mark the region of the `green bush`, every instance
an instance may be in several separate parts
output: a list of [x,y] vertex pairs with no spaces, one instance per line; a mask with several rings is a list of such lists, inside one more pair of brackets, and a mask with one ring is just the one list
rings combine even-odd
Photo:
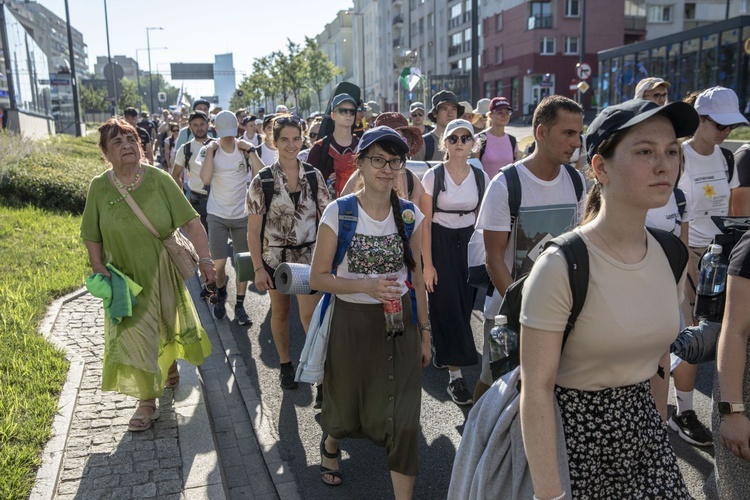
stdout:
[[[4,165],[0,179],[0,198],[8,205],[20,206],[28,204],[48,210],[79,214],[83,212],[88,185],[91,179],[106,169],[97,145],[97,135],[84,138],[77,138],[69,136],[56,136],[35,147],[28,148],[29,152],[14,164]],[[3,155],[3,145],[0,141],[0,159]]]

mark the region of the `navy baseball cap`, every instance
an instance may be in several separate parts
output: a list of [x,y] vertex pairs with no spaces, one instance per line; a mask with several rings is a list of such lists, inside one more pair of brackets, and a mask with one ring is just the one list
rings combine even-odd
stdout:
[[356,108],[358,105],[356,100],[350,95],[345,93],[342,93],[335,96],[333,100],[331,105],[331,109],[333,110],[343,103],[346,102],[351,102]]
[[209,107],[210,109],[210,104],[208,100],[204,99],[200,98],[202,99],[197,99],[193,102],[192,107],[193,110],[195,110],[196,106],[201,105],[205,105]]
[[392,128],[385,126],[379,126],[367,130],[362,136],[355,151],[357,154],[365,150],[373,144],[381,142],[389,142],[396,146],[400,153],[405,154],[409,153],[409,147],[402,136]]
[[589,164],[601,144],[616,133],[634,126],[658,114],[664,116],[670,120],[674,128],[677,138],[693,135],[699,124],[699,116],[693,107],[681,101],[672,102],[664,106],[660,106],[652,101],[641,99],[633,99],[622,103],[608,107],[599,113],[589,127],[585,139],[585,143],[587,147],[587,156]]
[[192,112],[189,116],[189,117],[188,121],[191,122],[195,119],[201,118],[208,122],[210,120],[209,119],[205,112],[204,112],[200,110],[197,110]]

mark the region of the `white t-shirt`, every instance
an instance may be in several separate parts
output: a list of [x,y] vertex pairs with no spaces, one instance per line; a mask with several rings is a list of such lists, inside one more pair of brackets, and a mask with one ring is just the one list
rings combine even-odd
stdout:
[[[190,142],[191,156],[187,166],[188,184],[190,191],[206,195],[206,191],[204,188],[204,184],[200,177],[200,174],[202,167],[198,160],[203,147],[202,143],[193,138]],[[186,167],[185,162],[185,148],[186,144],[182,144],[177,151],[174,163],[183,167]]]
[[689,143],[684,143],[683,148],[685,167],[684,172],[679,182],[678,186],[685,194],[687,202],[684,219],[689,222],[689,246],[694,247],[707,247],[719,231],[710,216],[726,216],[729,212],[729,204],[730,190],[739,186],[739,176],[734,175],[731,183],[727,182],[727,164],[719,146],[715,146],[711,155],[705,156],[697,153]]
[[[475,222],[476,217],[474,211],[484,193],[478,193],[477,184],[474,173],[474,169],[470,167],[470,172],[460,185],[455,184],[446,167],[445,172],[445,191],[440,191],[437,200],[437,206],[443,210],[468,210],[473,211],[463,215],[450,213],[440,212],[433,213],[432,221],[444,227],[454,229],[472,226]],[[427,195],[433,196],[434,180],[434,168],[427,170],[422,179],[422,184]],[[490,180],[486,173],[482,172],[485,179],[485,189],[490,184]]]
[[[235,141],[233,153],[227,153],[220,147],[216,150],[213,162],[214,168],[207,205],[207,213],[226,219],[238,219],[247,217],[246,199],[247,195],[247,166],[244,156],[237,146]],[[206,153],[206,146],[200,150],[198,161],[202,166]]]
[[[566,207],[573,207],[573,220],[569,221],[571,227],[582,218],[585,208],[585,194],[577,201],[574,184],[567,170],[562,165],[557,177],[550,181],[540,179],[528,170],[522,162],[517,162],[517,169],[521,186],[521,211],[538,209],[542,212],[547,208],[555,207],[562,210]],[[477,229],[511,233],[505,253],[504,260],[508,269],[512,271],[516,257],[513,242],[516,238],[517,228],[515,224],[511,232],[511,217],[508,196],[507,180],[501,171],[490,183],[485,195],[476,224]],[[492,296],[485,299],[484,317],[491,319],[498,313],[503,297],[496,289]],[[583,174],[577,172],[583,184]],[[563,227],[554,232],[563,231]]]
[[[337,267],[337,276],[346,279],[359,279],[389,275],[396,275],[398,282],[401,286],[401,295],[407,293],[408,289],[404,283],[408,275],[408,271],[403,262],[403,248],[401,239],[391,210],[386,218],[382,221],[373,220],[359,205],[357,225],[354,236],[341,264]],[[326,208],[319,223],[328,225],[338,236],[338,206],[337,202],[332,202]],[[337,294],[337,298],[351,303],[379,303],[379,301],[364,293]],[[415,206],[415,230],[424,218],[419,208]]]
[[681,235],[681,227],[682,219],[679,212],[674,192],[672,193],[667,204],[659,208],[650,209],[647,213],[645,224],[646,226],[668,231],[678,237]]
[[278,160],[278,149],[271,149],[264,143],[260,146],[259,153],[261,159],[266,166],[270,166]]

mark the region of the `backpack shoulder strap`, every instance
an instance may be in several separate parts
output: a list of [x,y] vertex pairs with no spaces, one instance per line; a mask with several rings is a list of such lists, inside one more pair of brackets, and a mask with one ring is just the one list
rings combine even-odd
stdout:
[[315,203],[318,212],[320,208],[318,202],[318,181],[316,173],[316,169],[311,165],[307,163],[302,162],[302,166],[311,189],[311,197]]
[[185,168],[189,170],[189,162],[192,156],[191,145],[192,141],[189,141],[184,144],[184,146]]
[[519,175],[515,164],[511,164],[501,169],[506,179],[508,194],[508,202],[511,218],[511,226],[512,226],[519,212],[521,203],[521,187]]
[[[404,226],[407,239],[410,240],[415,227],[416,222],[415,218],[406,219],[402,218],[404,221]],[[400,199],[400,203],[402,215],[405,210],[410,210],[415,214],[415,209],[414,205],[410,200]]]
[[562,251],[568,265],[568,272],[572,296],[572,305],[570,314],[564,331],[562,347],[564,347],[567,340],[584,305],[587,295],[589,280],[589,261],[588,250],[585,243],[579,234],[575,231],[571,231],[551,240],[548,244],[553,244],[558,246]]
[[576,168],[569,164],[564,164],[564,167],[567,171],[573,183],[575,191],[577,201],[580,201],[584,193],[584,185],[579,172]]
[[485,189],[485,183],[484,172],[481,168],[471,165],[474,175],[477,187],[478,197],[478,201],[475,210],[476,212],[479,209],[483,200],[483,196]]
[[358,218],[358,207],[356,195],[352,194],[336,199],[338,207],[338,239],[336,253],[334,257],[332,268],[332,273],[336,274],[336,268],[340,265],[353,238],[356,230]]
[[478,157],[481,162],[486,150],[487,139],[487,136],[485,132],[482,132],[478,134],[478,139],[480,143],[480,149]]
[[262,222],[260,236],[261,245],[263,246],[266,223],[274,193],[274,187],[275,185],[270,165],[261,169],[258,174],[261,181],[261,186],[264,198],[265,211],[262,218]]
[[734,155],[731,150],[726,148],[720,147],[720,149],[725,159],[726,164],[727,168],[727,182],[731,183],[734,173],[735,160]]
[[647,227],[648,230],[661,246],[668,259],[676,283],[679,283],[685,268],[688,262],[689,256],[687,248],[679,238],[670,232],[658,229]]
[[425,161],[432,161],[435,147],[434,138],[433,134],[430,132],[423,136],[425,147]]
[[445,190],[445,167],[443,163],[433,167],[434,180],[433,185],[432,208],[433,210],[433,216],[438,210],[437,203],[437,199],[440,192]]
[[683,191],[679,188],[676,185],[673,191],[681,220],[684,215],[686,208],[686,197]]
[[327,136],[321,139],[320,138],[321,147],[320,164],[317,169],[321,171],[321,173],[326,171],[327,167],[331,160],[329,150],[331,142],[331,136]]
[[517,141],[516,137],[510,134],[508,134],[509,139],[511,144],[511,149],[514,155],[515,155],[516,145],[517,145]]
[[409,198],[410,199],[413,192],[414,186],[414,174],[407,168],[405,168],[406,175],[407,189],[407,198]]

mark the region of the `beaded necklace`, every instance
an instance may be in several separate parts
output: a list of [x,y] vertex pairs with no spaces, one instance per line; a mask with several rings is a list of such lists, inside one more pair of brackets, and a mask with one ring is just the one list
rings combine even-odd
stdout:
[[[131,183],[126,186],[121,183],[117,176],[113,170],[113,179],[115,184],[118,189],[126,190],[128,192],[131,192],[140,179],[142,170],[142,165],[140,163],[134,179]],[[113,205],[123,200],[128,196],[126,192],[125,194],[114,200],[109,202],[110,205]]]

